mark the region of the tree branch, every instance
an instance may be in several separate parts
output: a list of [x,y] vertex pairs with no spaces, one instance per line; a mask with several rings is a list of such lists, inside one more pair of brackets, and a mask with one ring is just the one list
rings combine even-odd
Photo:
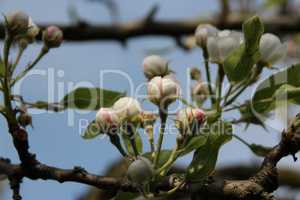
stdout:
[[[78,42],[82,41],[103,40],[113,40],[124,43],[129,39],[136,37],[147,36],[162,36],[171,37],[177,39],[187,35],[193,34],[197,26],[202,23],[209,23],[214,25],[221,29],[235,29],[240,30],[245,19],[244,17],[239,17],[227,16],[225,23],[223,20],[201,19],[197,18],[188,20],[168,21],[160,20],[154,20],[153,15],[149,21],[149,17],[145,17],[140,20],[124,23],[111,25],[107,24],[92,25],[87,23],[81,23],[77,25],[67,25],[57,24],[63,31],[65,40]],[[278,34],[296,33],[300,31],[300,18],[289,16],[281,16],[279,17],[272,17],[264,18],[263,21],[267,32],[275,32]],[[4,28],[2,24],[0,27],[0,37],[2,40],[5,36]],[[38,24],[43,29],[49,25],[47,24]],[[40,41],[41,37],[41,33],[38,38]]]
[[[246,200],[247,199],[273,199],[273,197],[269,194],[278,188],[278,178],[276,166],[280,159],[289,155],[294,155],[300,148],[300,133],[299,129],[300,125],[300,116],[298,115],[292,125],[282,133],[282,139],[278,145],[274,147],[272,151],[265,158],[259,171],[251,178],[244,180],[209,180],[207,184],[199,183],[186,183],[186,187],[180,189],[179,192],[187,192],[201,194],[207,194],[214,197],[219,196],[223,198],[238,199]],[[20,180],[25,177],[32,179],[55,180],[61,183],[66,182],[76,182],[94,186],[100,189],[113,190],[115,191],[120,190],[132,192],[136,192],[139,190],[126,179],[121,179],[94,175],[79,167],[75,167],[72,169],[62,169],[38,163],[30,167],[23,165],[25,164],[16,165],[12,164],[6,159],[0,159],[0,173],[8,176],[9,177],[18,177]],[[158,190],[167,190],[174,187],[170,177],[167,177],[157,185]],[[17,143],[16,148],[20,147]]]

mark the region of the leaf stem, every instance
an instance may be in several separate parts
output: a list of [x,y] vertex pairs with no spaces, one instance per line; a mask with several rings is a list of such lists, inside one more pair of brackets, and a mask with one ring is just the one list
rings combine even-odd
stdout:
[[145,129],[145,130],[147,133],[148,139],[150,146],[150,151],[153,152],[155,151],[155,148],[153,134],[153,125],[148,125]]
[[162,146],[164,134],[166,121],[167,119],[167,106],[162,106],[164,107],[159,107],[159,115],[161,120],[161,124],[159,132],[159,136],[158,141],[157,148],[154,160],[154,168],[156,169],[158,166],[159,159],[160,155],[160,153]]
[[167,162],[159,169],[158,168],[158,173],[160,176],[164,176],[167,172],[170,167],[176,160],[178,156],[178,145],[176,145],[173,149],[173,150]]
[[224,103],[222,104],[226,104],[228,98],[232,92],[233,88],[233,86],[231,83],[230,86],[228,90],[225,95],[224,99]]
[[14,71],[19,63],[20,60],[24,52],[25,48],[20,46],[18,52],[17,56],[13,65],[12,66],[11,71],[10,69],[12,75]]
[[208,83],[208,88],[211,101],[212,104],[216,103],[215,102],[215,100],[213,92],[211,82],[212,84],[211,79],[211,77],[209,65],[209,55],[206,47],[204,47],[202,48],[203,52],[203,56],[205,65],[206,79]]
[[139,152],[138,152],[136,144],[135,137],[131,136],[129,139],[134,152],[135,157],[138,157],[139,156]]
[[263,65],[262,63],[258,63],[256,67],[253,69],[253,73],[249,76],[249,78],[244,81],[240,83],[240,85],[236,87],[234,91],[231,92],[233,93],[237,91],[237,93],[232,97],[227,101],[229,102],[224,102],[224,107],[229,105],[235,101],[244,91],[248,88],[259,75],[262,71],[263,69]]
[[217,112],[221,112],[221,105],[222,93],[222,89],[224,77],[225,74],[224,73],[223,65],[221,64],[219,64],[218,67],[218,72],[216,81],[217,91],[217,100],[215,106],[216,104],[216,108]]
[[126,157],[127,155],[127,154],[123,148],[121,144],[119,136],[117,134],[113,135],[114,134],[108,134],[109,137],[111,142],[118,150],[121,154],[122,156]]
[[9,60],[9,54],[10,48],[12,44],[12,38],[8,35],[7,34],[4,43],[3,55],[4,57],[4,77],[3,84],[4,100],[6,111],[7,115],[6,115],[8,122],[12,123],[17,124],[17,122],[14,116],[14,114],[10,99],[11,91],[10,91],[11,89],[9,83],[10,79],[9,66],[8,58]]
[[231,105],[229,104],[233,103],[245,90],[250,85],[246,84],[232,97],[232,98],[228,100],[228,102],[224,104],[224,106]]
[[13,85],[19,80],[23,78],[30,70],[34,68],[34,67],[43,57],[45,55],[49,52],[49,49],[47,47],[43,46],[40,52],[34,61],[25,68],[13,81],[11,85]]

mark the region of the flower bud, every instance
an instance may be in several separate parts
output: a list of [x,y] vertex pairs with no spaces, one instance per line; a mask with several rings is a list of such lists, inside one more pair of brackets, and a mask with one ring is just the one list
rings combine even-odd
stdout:
[[144,111],[141,113],[141,117],[142,127],[147,128],[147,126],[153,126],[153,125],[157,119],[157,115],[156,115],[153,113],[149,111]]
[[179,129],[181,134],[186,135],[193,135],[199,126],[204,122],[205,118],[205,113],[202,109],[196,108],[187,107],[179,111],[176,116],[176,125],[178,129]]
[[16,11],[11,13],[6,16],[7,24],[7,26],[9,33],[14,35],[18,34],[22,34],[26,32],[28,27],[29,21],[29,16],[25,13],[21,11]]
[[32,117],[27,113],[21,113],[18,118],[18,120],[19,124],[23,127],[25,127],[29,125],[32,125]]
[[125,97],[121,98],[117,101],[114,103],[113,108],[117,115],[121,121],[122,122],[134,122],[138,119],[140,114],[142,110],[140,105],[138,101],[136,99],[129,97]]
[[224,63],[225,59],[236,49],[239,48],[243,41],[243,38],[241,33],[233,31],[225,30],[218,33],[217,36],[213,37],[209,37],[207,43],[207,48],[208,52],[211,62],[218,63]]
[[36,37],[39,33],[40,30],[38,26],[33,22],[32,18],[30,18],[29,21],[28,29],[26,34],[26,38],[30,41],[28,42],[33,42]]
[[193,86],[192,89],[192,99],[200,105],[206,100],[209,95],[209,90],[207,84],[203,82],[199,82]]
[[170,104],[176,100],[179,96],[180,90],[180,88],[177,82],[170,78],[166,77],[163,78],[158,76],[151,79],[151,80],[148,84],[147,91],[148,89],[148,97],[151,102],[159,106],[166,106]]
[[267,65],[268,66],[270,66],[275,63],[281,60],[286,54],[287,50],[287,46],[281,43],[280,39],[275,35],[268,33],[267,33],[261,36],[260,43],[259,47],[261,56],[261,61]]
[[213,26],[209,24],[199,24],[195,32],[196,43],[201,47],[205,47],[207,43],[207,40],[209,37],[216,36],[218,32],[218,29]]
[[63,40],[63,33],[58,27],[54,26],[50,26],[46,28],[47,29],[43,31],[43,40],[45,44],[48,48],[55,48],[60,46]]
[[109,108],[100,108],[96,115],[96,121],[100,128],[100,131],[105,133],[114,134],[119,123],[119,121],[118,117],[115,113],[113,109]]
[[29,18],[29,22],[28,27],[26,33],[25,33],[18,38],[18,43],[21,48],[24,49],[29,45],[27,44],[33,43],[36,37],[39,33],[40,30],[37,25],[33,22],[32,18]]
[[195,67],[191,69],[190,74],[192,80],[200,81],[201,79],[201,71],[197,68]]
[[164,76],[168,74],[169,74],[168,63],[168,62],[159,56],[155,55],[151,55],[151,56],[146,57],[143,62],[143,66],[144,74],[149,80],[156,76]]
[[154,174],[154,169],[152,164],[147,158],[143,157],[139,157],[138,159],[131,163],[128,169],[127,174],[128,179],[134,183],[140,186],[141,186],[150,181]]

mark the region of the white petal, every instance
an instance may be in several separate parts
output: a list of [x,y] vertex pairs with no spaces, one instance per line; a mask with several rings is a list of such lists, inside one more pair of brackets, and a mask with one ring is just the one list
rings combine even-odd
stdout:
[[223,37],[225,38],[220,38],[219,41],[218,45],[219,47],[220,61],[223,62],[227,57],[230,53],[240,46],[240,42],[234,38],[232,37]]
[[217,37],[209,37],[207,43],[207,48],[210,60],[213,62],[218,62],[219,60],[219,52],[218,41]]
[[273,57],[272,56],[279,47],[280,49],[281,44],[280,39],[276,36],[272,34],[268,33],[262,36],[260,42],[260,52],[262,60],[266,61],[267,62],[269,58]]

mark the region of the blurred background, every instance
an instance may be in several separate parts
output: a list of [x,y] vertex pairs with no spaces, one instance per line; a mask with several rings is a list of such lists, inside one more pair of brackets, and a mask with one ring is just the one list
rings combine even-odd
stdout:
[[[190,43],[188,37],[179,42],[168,36],[146,36],[131,38],[125,42],[114,40],[65,41],[62,47],[51,51],[38,65],[36,69],[42,70],[39,75],[32,75],[23,82],[20,92],[26,100],[31,101],[41,100],[48,101],[50,87],[54,102],[59,100],[65,93],[77,87],[92,84],[97,88],[100,83],[100,70],[119,70],[128,74],[136,86],[146,81],[142,71],[142,62],[144,57],[151,53],[159,53],[171,62],[170,64],[187,95],[190,89],[187,80],[189,76],[188,69],[195,66],[203,67],[202,54],[200,48],[190,48]],[[266,18],[276,16],[286,18],[299,19],[300,1],[274,0],[229,0],[230,10],[226,10],[220,0],[204,0],[200,1],[190,0],[174,0],[170,1],[146,0],[135,1],[131,0],[29,0],[0,0],[0,10],[2,14],[15,10],[22,10],[29,14],[37,24],[56,24],[60,25],[84,27],[90,24],[96,25],[101,24],[120,24],[140,19],[146,16],[155,4],[159,8],[153,19],[167,21],[203,19],[214,19],[225,12],[234,19],[255,13]],[[36,152],[39,160],[45,163],[63,168],[71,168],[75,166],[82,166],[87,170],[96,174],[106,174],[114,163],[121,159],[116,149],[112,147],[106,138],[99,138],[89,141],[84,140],[80,137],[82,124],[94,119],[95,113],[82,113],[72,110],[68,110],[60,113],[51,113],[32,111],[33,117],[33,127],[30,131],[31,152]],[[95,195],[91,195],[89,187],[80,184],[70,183],[61,184],[51,181],[32,181],[25,178],[21,193],[24,199],[37,199],[50,200],[55,199],[72,200],[87,199],[91,200],[102,199]],[[246,146],[236,140],[232,140],[221,149],[218,164],[220,170],[232,170],[242,176],[249,176],[261,161],[261,158],[256,157]],[[235,128],[235,134],[250,142],[271,146],[277,143],[281,132],[271,129],[266,130],[259,126],[250,126],[246,131],[244,125],[240,125]],[[293,163],[292,157],[287,157],[280,164],[280,168],[289,172],[294,173],[290,179],[293,184],[278,190],[277,195],[285,198],[281,199],[300,199],[300,193],[297,192],[300,187],[300,176],[296,176],[300,166],[299,162]],[[277,66],[278,68],[296,62],[299,56],[297,31],[293,31],[291,34],[283,33],[279,29],[269,30],[280,35],[283,41],[287,42],[289,57]],[[18,162],[16,154],[4,120],[0,120],[0,156],[11,158],[13,162]],[[127,80],[122,76],[114,74],[107,74],[103,80],[105,88],[128,92],[130,86]],[[33,59],[41,45],[37,43],[28,49],[21,63],[26,64],[28,60]],[[3,182],[1,188],[1,199],[6,200],[12,197],[7,183]],[[175,135],[167,135],[165,149],[175,143]],[[178,166],[184,166],[190,162],[192,154],[178,161]],[[144,108],[153,108],[153,106],[143,103]],[[109,173],[121,172],[119,168],[115,169]],[[243,96],[248,99],[252,94],[248,93]],[[246,171],[242,166],[248,166],[250,171]],[[268,76],[269,72],[264,72],[264,76]],[[96,190],[91,193],[96,194]]]

